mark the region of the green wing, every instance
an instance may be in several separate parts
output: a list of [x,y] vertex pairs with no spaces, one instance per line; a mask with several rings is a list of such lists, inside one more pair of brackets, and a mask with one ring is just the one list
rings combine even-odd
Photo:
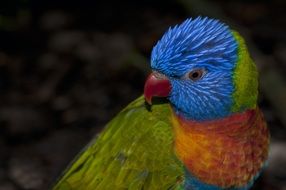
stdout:
[[179,189],[183,178],[183,167],[174,154],[173,147],[173,135],[171,125],[169,120],[170,114],[170,109],[168,104],[153,105],[150,112],[146,108],[144,98],[140,97],[129,105],[112,120],[98,137],[92,141],[72,165],[67,170],[55,186],[55,190],[81,189],[88,190],[114,190],[121,189],[140,190],[144,189],[149,190],[158,189],[162,190],[173,189]]

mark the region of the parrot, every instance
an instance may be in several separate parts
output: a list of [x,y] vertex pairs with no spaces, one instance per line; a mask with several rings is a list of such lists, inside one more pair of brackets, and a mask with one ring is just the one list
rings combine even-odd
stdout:
[[258,89],[258,72],[256,66],[249,53],[245,42],[239,33],[217,19],[199,16],[195,18],[189,18],[177,25],[170,27],[152,49],[150,63],[151,73],[146,80],[143,94],[132,102],[108,123],[99,135],[95,136],[58,179],[53,186],[53,190],[246,190],[250,189],[265,167],[267,162],[270,140],[270,134],[262,112],[257,105]]

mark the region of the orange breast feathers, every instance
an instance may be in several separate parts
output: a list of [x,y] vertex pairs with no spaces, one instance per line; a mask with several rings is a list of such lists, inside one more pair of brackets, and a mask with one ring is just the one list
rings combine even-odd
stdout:
[[196,122],[187,120],[173,114],[172,120],[175,133],[175,150],[178,157],[184,164],[189,172],[204,182],[222,187],[239,186],[245,185],[251,181],[255,175],[259,173],[268,156],[269,140],[269,133],[262,114],[258,109],[253,110],[249,110],[243,113],[232,115],[226,118],[213,121]]

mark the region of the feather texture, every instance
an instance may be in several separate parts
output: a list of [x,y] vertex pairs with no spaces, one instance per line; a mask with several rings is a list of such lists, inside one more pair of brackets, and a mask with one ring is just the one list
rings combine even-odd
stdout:
[[93,140],[60,179],[54,188],[56,190],[67,190],[71,189],[96,190],[124,189],[137,190],[142,189],[151,190],[174,189],[179,188],[183,178],[183,167],[181,163],[174,154],[173,147],[173,134],[169,119],[170,115],[170,108],[168,104],[156,105],[152,106],[152,111],[148,111],[145,106],[144,98],[140,97],[128,106],[111,121],[99,137]]
[[199,122],[186,120],[181,117],[173,116],[173,124],[175,131],[175,144],[177,155],[187,168],[188,172],[200,180],[207,184],[211,184],[222,188],[239,187],[248,186],[260,172],[268,155],[269,139],[269,133],[261,112],[257,109],[253,110],[249,110],[243,113],[234,114],[228,117],[212,121]]
[[237,62],[236,67],[233,74],[234,85],[235,89],[233,95],[234,102],[232,108],[232,112],[238,112],[246,109],[247,108],[252,108],[252,109],[256,107],[258,92],[258,74],[255,63],[251,59],[244,41],[243,39],[237,32],[233,31],[233,35],[239,45],[238,48],[238,58]]

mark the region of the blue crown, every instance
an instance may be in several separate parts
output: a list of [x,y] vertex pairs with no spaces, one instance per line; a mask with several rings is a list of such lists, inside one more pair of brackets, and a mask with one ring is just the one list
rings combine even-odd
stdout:
[[224,24],[214,19],[213,19],[199,17],[195,19],[190,18],[186,20],[181,24],[169,29],[158,42],[152,50],[151,59],[151,65],[152,69],[159,71],[172,77],[183,75],[186,68],[186,66],[191,68],[190,65],[194,65],[213,64],[215,69],[233,69],[237,58],[237,44],[230,29]]

